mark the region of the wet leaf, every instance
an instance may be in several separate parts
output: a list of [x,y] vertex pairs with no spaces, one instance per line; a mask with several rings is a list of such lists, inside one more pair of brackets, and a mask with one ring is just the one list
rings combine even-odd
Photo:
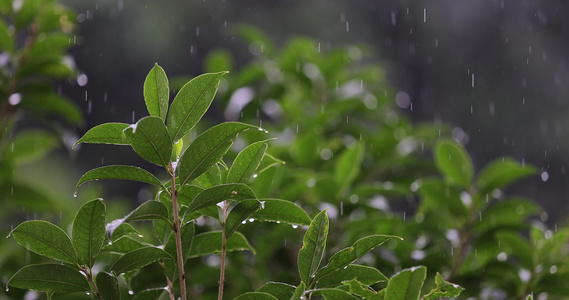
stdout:
[[294,292],[296,288],[295,286],[289,284],[278,282],[268,282],[262,286],[256,291],[258,292],[262,292],[270,294],[280,300],[290,300],[292,295]]
[[41,265],[31,265],[24,267],[11,277],[7,285],[17,288],[57,293],[90,292],[90,287],[86,278],[77,270],[64,265],[54,264],[45,264]]
[[175,97],[170,107],[167,118],[167,126],[172,141],[176,141],[184,137],[198,122],[209,107],[217,91],[220,79],[226,72],[220,72],[201,75],[193,79],[181,88]]
[[143,169],[133,166],[114,165],[110,166],[107,166],[94,169],[87,172],[80,178],[76,186],[76,191],[83,183],[94,180],[107,179],[118,179],[136,181],[147,183],[157,186],[161,188],[166,189],[165,188],[161,181],[153,175],[147,171]]
[[124,123],[105,123],[96,126],[88,130],[73,146],[74,147],[78,144],[83,143],[106,144],[125,145],[129,144],[124,134],[124,130],[131,125]]
[[242,223],[242,222],[248,218],[256,211],[261,207],[261,202],[257,200],[245,200],[240,202],[232,208],[228,215],[225,226],[226,226],[226,236],[229,237],[233,234]]
[[278,300],[278,298],[277,298],[272,295],[268,293],[262,292],[257,292],[248,292],[241,295],[233,299],[236,300]]
[[348,300],[352,299],[356,300],[360,298],[358,298],[350,294],[350,293],[340,289],[328,288],[324,288],[320,289],[317,289],[311,290],[311,294],[315,295],[319,295],[323,296],[324,299],[329,300]]
[[321,276],[317,280],[316,287],[320,288],[331,287],[335,287],[341,285],[345,281],[356,280],[360,283],[368,286],[374,284],[378,282],[385,282],[389,279],[378,270],[372,267],[365,266],[359,265],[348,265],[344,267],[328,273],[328,274]]
[[144,247],[132,251],[127,253],[121,257],[115,262],[111,268],[111,270],[117,274],[122,274],[131,271],[137,270],[156,261],[161,260],[168,259],[172,259],[170,255],[166,252],[158,248],[152,247]]
[[469,155],[462,146],[450,139],[441,139],[435,147],[435,154],[434,152],[436,166],[443,175],[446,181],[450,184],[458,186],[462,188],[468,188],[472,184],[473,170],[472,162]]
[[267,141],[261,141],[259,142],[253,143],[245,148],[238,154],[229,170],[227,177],[227,183],[246,183],[252,178],[260,164],[265,154],[267,147]]
[[426,267],[422,266],[414,267],[410,269],[405,269],[391,278],[386,289],[385,299],[396,300],[415,300],[419,299],[420,293],[426,277]]
[[119,285],[117,277],[109,273],[105,272],[98,272],[96,279],[96,283],[101,297],[105,300],[121,300]]
[[323,255],[326,244],[329,226],[328,218],[325,210],[315,216],[304,236],[303,245],[298,254],[298,267],[301,280],[309,287],[310,287],[313,280],[313,276],[319,268]]
[[[217,254],[221,253],[222,237],[222,231],[212,231],[196,235],[192,244],[192,248],[188,257],[196,257],[211,254]],[[227,239],[226,250],[227,252],[240,251],[250,251],[254,254],[256,253],[254,248],[250,244],[244,235],[239,232],[235,232],[231,237]]]
[[302,208],[290,201],[277,199],[260,199],[261,203],[261,209],[252,214],[252,218],[259,221],[278,222],[294,225],[309,225],[311,221],[310,217],[306,213]]
[[305,283],[301,281],[299,285],[294,291],[293,295],[291,299],[294,300],[300,300],[305,299],[304,294],[306,288]]
[[451,298],[458,297],[464,289],[460,286],[456,284],[451,283],[444,280],[441,274],[437,272],[435,279],[436,287],[432,290],[427,295],[423,296],[422,300],[427,300],[445,298]]
[[215,186],[204,190],[197,195],[189,204],[185,214],[188,214],[196,210],[209,206],[214,205],[225,200],[232,200],[236,201],[256,199],[254,192],[247,185],[239,183],[234,183],[230,184],[227,184]]
[[140,120],[134,125],[129,127],[124,131],[126,138],[132,147],[139,156],[148,161],[168,169],[173,147],[172,141],[168,135],[168,131],[162,120],[157,117],[145,117]]
[[169,101],[169,88],[168,79],[163,69],[156,63],[145,79],[143,92],[146,106],[151,116],[160,117],[164,122],[166,119]]
[[104,244],[106,236],[106,210],[102,200],[98,199],[86,203],[80,208],[74,220],[72,230],[72,242],[78,257],[81,262],[89,267],[93,266],[98,255]]
[[135,221],[140,220],[148,220],[161,219],[167,221],[169,221],[168,215],[169,216],[167,207],[163,203],[159,201],[150,200],[150,201],[145,202],[138,207],[133,211],[125,218],[125,222]]

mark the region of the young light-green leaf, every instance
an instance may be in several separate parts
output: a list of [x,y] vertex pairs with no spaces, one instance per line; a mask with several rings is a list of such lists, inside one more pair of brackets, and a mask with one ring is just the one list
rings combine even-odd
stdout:
[[261,202],[257,200],[245,200],[240,202],[232,208],[228,215],[225,226],[226,226],[226,236],[229,237],[233,234],[242,223],[245,220],[253,213],[261,207]]
[[260,292],[256,291],[258,292],[248,292],[238,296],[239,297],[234,298],[234,300],[278,300],[278,298],[268,293],[264,292]]
[[124,130],[131,125],[124,123],[104,123],[96,126],[87,131],[73,146],[74,147],[78,144],[83,143],[106,144],[125,145],[129,144],[124,134]]
[[206,189],[201,192],[190,202],[186,211],[186,214],[190,213],[201,208],[216,204],[225,200],[233,200],[238,201],[243,200],[256,199],[255,195],[251,188],[244,184],[238,183],[233,183],[231,184],[227,184],[215,186],[211,188]]
[[86,278],[77,270],[65,265],[55,264],[44,264],[40,265],[33,265],[25,266],[10,278],[7,285],[21,289],[33,290],[58,293],[90,292],[90,286]]
[[46,221],[40,220],[31,220],[22,223],[11,232],[11,234],[18,243],[29,250],[38,254],[79,266],[76,253],[71,241],[66,233],[59,227]]
[[419,300],[420,293],[426,277],[426,267],[421,266],[403,270],[390,279],[386,290],[385,299],[394,300]]
[[465,290],[461,286],[445,281],[441,274],[437,272],[435,279],[436,287],[432,290],[427,295],[423,296],[422,300],[433,300],[443,298],[452,298],[457,297]]
[[304,210],[292,202],[286,200],[274,199],[260,199],[261,207],[262,208],[253,213],[251,217],[258,221],[279,222],[294,225],[310,225],[311,220]]
[[167,120],[168,130],[172,141],[176,141],[184,137],[198,122],[210,106],[217,91],[221,76],[228,72],[214,73],[204,74],[194,78],[181,88],[175,97],[168,113]]
[[181,156],[178,167],[179,172],[180,184],[183,185],[191,181],[196,178],[216,164],[226,153],[234,141],[238,133],[250,128],[257,128],[254,126],[236,122],[225,122],[210,128],[197,137],[184,152]]
[[[196,257],[211,254],[217,254],[221,253],[222,237],[222,231],[210,231],[196,235],[192,244],[192,248],[188,257]],[[255,254],[255,250],[248,241],[245,236],[239,232],[235,232],[231,237],[227,239],[226,250],[227,252],[240,251],[244,251],[248,250]]]
[[304,236],[303,245],[298,254],[298,267],[301,280],[306,284],[307,288],[312,286],[313,277],[320,265],[326,245],[329,223],[328,217],[325,209],[315,216]]
[[498,188],[503,188],[515,181],[527,176],[538,173],[535,167],[527,165],[523,165],[511,158],[506,157],[492,162],[485,166],[480,173],[477,180],[477,187],[480,189],[481,193],[489,193]]
[[135,221],[140,220],[146,220],[161,219],[169,222],[169,215],[167,207],[160,201],[151,200],[145,202],[138,207],[133,211],[125,218],[125,222]]
[[86,203],[80,208],[74,220],[72,230],[72,242],[79,259],[81,262],[89,267],[93,266],[98,255],[103,246],[106,236],[106,210],[102,200],[98,199]]
[[462,188],[468,188],[472,184],[473,172],[473,165],[470,157],[466,150],[460,145],[454,141],[449,139],[442,139],[436,144],[434,153],[436,166],[443,175],[446,181],[450,184],[458,186]]
[[115,262],[111,268],[111,270],[117,274],[122,274],[130,271],[137,270],[156,261],[160,260],[169,259],[173,259],[168,253],[161,249],[154,247],[144,247],[132,251],[124,255]]
[[227,178],[227,183],[246,183],[252,178],[256,171],[265,154],[267,147],[267,141],[260,141],[252,144],[248,146],[239,153],[235,159],[228,173]]
[[168,79],[163,69],[157,64],[155,65],[148,74],[145,80],[143,93],[147,109],[150,115],[161,118],[164,122],[166,119],[169,101],[169,86]]
[[109,273],[105,272],[98,273],[96,278],[96,282],[101,298],[105,300],[121,300],[119,285],[117,277]]
[[83,183],[94,180],[107,179],[116,179],[136,181],[147,183],[157,186],[161,188],[166,189],[160,180],[146,170],[134,166],[114,165],[93,169],[85,173],[79,180],[76,186],[76,192]]
[[335,271],[343,268],[354,262],[385,242],[391,239],[401,239],[400,237],[384,235],[370,235],[356,241],[351,247],[340,250],[331,257],[328,264],[316,273],[314,280],[317,281],[321,278]]
[[150,116],[141,119],[134,125],[132,125],[125,129],[124,133],[131,146],[140,157],[152,163],[168,168],[168,167],[172,153],[173,145],[163,120],[157,117]]

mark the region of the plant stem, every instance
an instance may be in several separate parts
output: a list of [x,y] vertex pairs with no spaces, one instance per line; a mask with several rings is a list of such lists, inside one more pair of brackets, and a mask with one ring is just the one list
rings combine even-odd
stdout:
[[179,217],[177,198],[177,194],[175,182],[175,171],[172,165],[171,161],[169,165],[169,170],[171,181],[171,196],[173,209],[174,221],[173,228],[175,236],[177,262],[179,275],[180,285],[181,298],[185,300],[187,299],[186,292],[186,283],[185,276],[184,259],[182,249],[181,233],[181,229]]
[[[452,264],[450,275],[449,275],[447,280],[451,282],[455,279],[461,266],[472,235],[472,230],[475,224],[476,214],[478,211],[474,201],[473,201],[469,209],[469,214],[467,223],[466,227],[461,230],[460,239],[460,243],[458,247],[457,255]],[[471,192],[471,197],[474,198],[473,192]]]
[[223,298],[224,285],[225,277],[225,271],[226,249],[226,242],[227,244],[226,235],[226,229],[227,211],[228,201],[224,201],[222,210],[223,212],[223,219],[221,224],[222,230],[222,244],[221,255],[220,274],[219,287],[218,296],[218,300],[222,300]]
[[93,295],[98,299],[102,298],[101,297],[97,286],[93,280],[91,272],[91,270],[87,270],[87,268],[82,268],[82,270],[86,276],[87,280],[90,282],[94,289],[94,291]]
[[167,276],[165,276],[167,281],[168,287],[168,292],[170,299],[171,300],[175,300],[175,298],[173,288],[173,284],[169,277]]

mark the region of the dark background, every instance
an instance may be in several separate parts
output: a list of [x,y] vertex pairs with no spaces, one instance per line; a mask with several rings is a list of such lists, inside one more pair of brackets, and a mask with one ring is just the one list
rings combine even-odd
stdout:
[[[408,93],[413,105],[405,111],[414,121],[447,122],[463,129],[470,139],[467,145],[477,169],[493,159],[506,155],[536,166],[546,172],[510,188],[517,193],[530,196],[547,208],[551,222],[562,222],[568,214],[568,181],[566,172],[569,142],[567,138],[569,109],[567,99],[569,84],[569,2],[561,0],[551,1],[527,0],[398,1],[284,0],[231,1],[215,0],[184,1],[162,0],[113,0],[85,1],[65,0],[78,14],[79,29],[76,47],[71,51],[78,67],[88,78],[88,84],[65,86],[63,92],[76,101],[86,114],[86,127],[76,129],[77,135],[82,135],[86,129],[104,122],[132,122],[147,114],[142,98],[142,86],[146,75],[156,61],[165,69],[169,77],[200,74],[204,57],[212,49],[227,48],[237,57],[237,68],[251,58],[247,45],[233,34],[234,24],[247,23],[265,31],[277,45],[283,45],[291,36],[304,35],[319,40],[324,48],[352,44],[368,44],[377,53],[378,62],[385,68],[394,90]],[[87,146],[77,152],[85,170],[102,164],[125,163],[124,157],[133,152],[125,147],[115,147],[112,152],[96,146]],[[113,194],[125,189],[122,184],[107,187]]]

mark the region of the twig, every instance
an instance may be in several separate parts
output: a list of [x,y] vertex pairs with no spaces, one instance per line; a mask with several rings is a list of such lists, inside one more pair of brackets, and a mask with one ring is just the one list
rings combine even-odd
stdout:
[[222,230],[222,245],[221,254],[220,275],[218,295],[218,300],[222,300],[223,298],[224,287],[225,275],[225,271],[226,249],[226,242],[227,244],[226,235],[226,230],[227,210],[228,202],[224,201],[222,210],[223,212],[223,219],[221,224]]
[[178,268],[180,284],[180,288],[181,296],[182,300],[187,300],[186,291],[186,283],[185,276],[184,259],[182,249],[181,233],[181,229],[179,217],[177,198],[177,194],[175,182],[175,171],[172,165],[171,161],[169,165],[169,170],[171,181],[171,196],[173,209],[174,221],[173,228],[175,236],[176,246],[176,252]]

